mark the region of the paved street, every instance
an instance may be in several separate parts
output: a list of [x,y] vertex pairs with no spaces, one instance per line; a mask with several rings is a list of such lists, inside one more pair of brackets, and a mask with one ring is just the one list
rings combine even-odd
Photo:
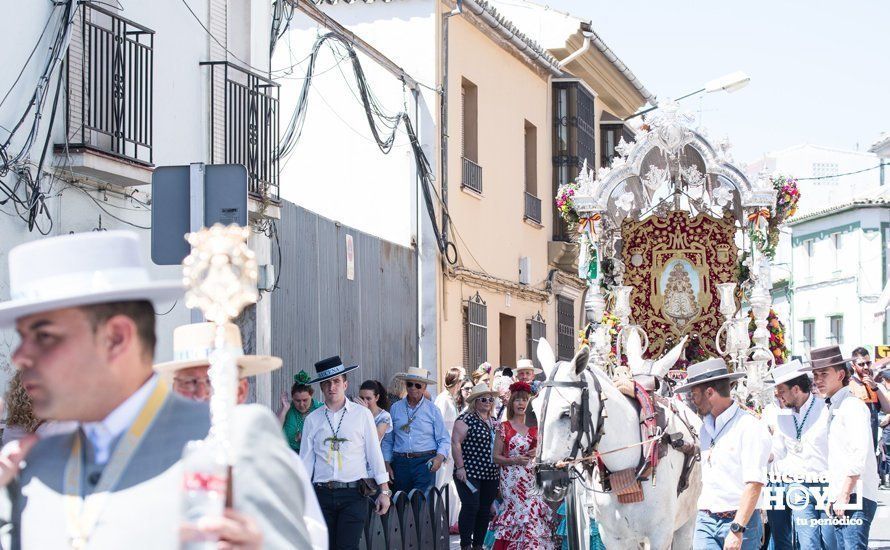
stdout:
[[[869,548],[890,550],[890,491],[883,490],[879,492],[880,499],[879,506],[872,527]],[[450,550],[459,550],[459,537],[451,536]]]
[[890,491],[884,490],[879,491],[879,506],[874,521],[872,525],[869,548],[890,549]]

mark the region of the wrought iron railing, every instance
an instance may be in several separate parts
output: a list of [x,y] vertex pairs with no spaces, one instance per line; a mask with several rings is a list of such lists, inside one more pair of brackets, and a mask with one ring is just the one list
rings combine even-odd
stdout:
[[531,193],[524,192],[525,200],[524,214],[525,218],[540,224],[542,215],[541,210],[541,200]]
[[279,85],[267,78],[239,67],[227,61],[201,62],[210,69],[211,111],[210,125],[211,147],[211,158],[213,163],[244,164],[248,174],[248,191],[252,195],[263,200],[279,201],[279,164],[275,152],[278,143],[279,121],[278,95]]
[[152,164],[153,102],[153,59],[154,31],[89,2],[83,2],[81,8],[81,17],[75,19],[67,59],[67,93],[68,99],[67,146],[73,148],[87,148],[146,164]]
[[462,156],[462,186],[481,194],[482,192],[482,168],[474,162]]
[[449,501],[450,496],[447,484],[439,488],[432,487],[424,493],[416,489],[407,493],[399,491],[392,495],[392,504],[385,515],[379,516],[372,510],[373,506],[368,507],[368,516],[359,546],[359,550],[388,550],[399,549],[448,550],[450,546],[449,525],[449,509],[456,504]]

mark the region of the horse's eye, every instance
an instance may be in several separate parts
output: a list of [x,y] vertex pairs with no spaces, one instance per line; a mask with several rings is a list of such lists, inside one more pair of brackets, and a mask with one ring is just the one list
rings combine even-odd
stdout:
[[566,409],[562,411],[560,415],[560,418],[568,418],[572,415],[571,414],[569,409]]

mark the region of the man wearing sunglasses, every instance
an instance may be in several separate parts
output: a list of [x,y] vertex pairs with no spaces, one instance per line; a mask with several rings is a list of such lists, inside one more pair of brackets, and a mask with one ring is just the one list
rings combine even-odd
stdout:
[[852,353],[853,374],[850,378],[849,386],[852,394],[862,400],[868,408],[870,415],[872,436],[874,445],[878,447],[878,433],[879,417],[881,412],[890,413],[890,398],[883,389],[874,379],[872,372],[872,362],[868,350],[863,347],[857,347]]
[[396,374],[396,378],[404,382],[407,390],[406,397],[393,404],[390,409],[393,425],[393,429],[385,435],[382,444],[382,451],[390,476],[394,483],[394,490],[407,492],[415,488],[424,492],[434,485],[435,474],[450,454],[450,438],[440,411],[425,395],[427,386],[436,384],[427,369],[411,367],[408,372]]

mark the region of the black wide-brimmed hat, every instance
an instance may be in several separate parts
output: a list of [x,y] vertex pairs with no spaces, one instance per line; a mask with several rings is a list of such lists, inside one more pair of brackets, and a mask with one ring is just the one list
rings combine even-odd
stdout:
[[358,365],[346,366],[342,363],[340,356],[334,356],[314,363],[318,376],[309,383],[319,383],[339,375],[347,373],[358,368]]
[[801,371],[812,371],[824,368],[832,367],[837,368],[848,368],[848,358],[844,358],[839,347],[835,345],[815,349],[810,352],[811,364],[801,369]]
[[675,392],[681,393],[689,391],[694,386],[704,383],[718,380],[727,379],[730,381],[737,380],[746,376],[746,373],[730,373],[724,360],[720,358],[713,358],[691,365],[687,369],[687,376],[683,384],[675,389]]

